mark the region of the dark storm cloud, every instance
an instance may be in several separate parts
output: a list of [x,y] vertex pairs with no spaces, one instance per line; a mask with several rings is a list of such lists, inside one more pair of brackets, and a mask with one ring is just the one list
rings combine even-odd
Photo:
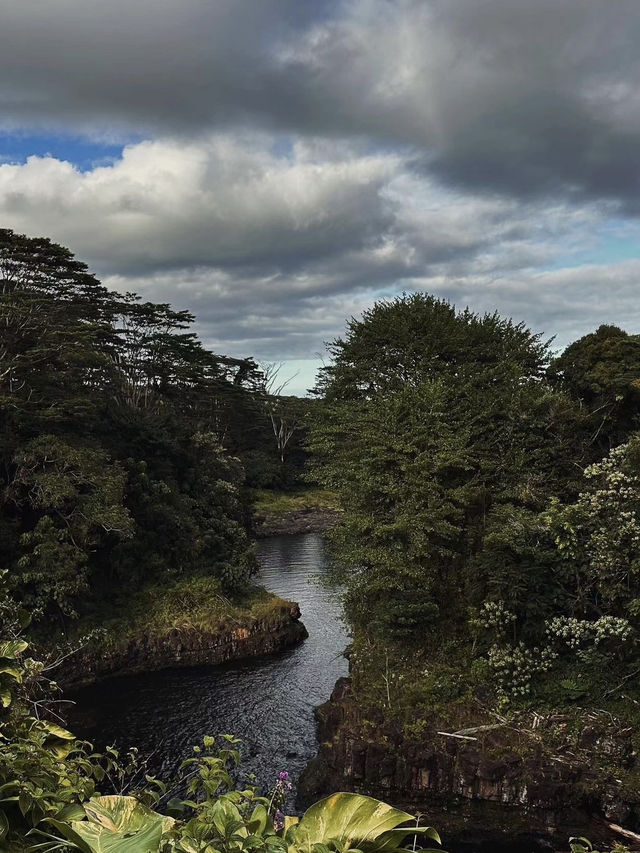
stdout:
[[90,0],[59,0],[47,4],[36,0],[24,0],[19,3],[2,3],[0,73],[5,120],[29,124],[77,122],[80,126],[110,128],[119,124],[126,128],[197,125],[207,124],[214,116],[245,109],[255,96],[254,74],[264,59],[265,43],[275,36],[296,6],[285,0],[265,0],[259,3],[225,0],[213,3],[202,0],[111,0],[107,3]]
[[448,86],[444,139],[437,152],[434,165],[443,175],[467,186],[490,187],[518,192],[575,193],[622,198],[635,209],[638,199],[640,163],[638,144],[640,140],[640,56],[637,47],[640,36],[640,11],[634,3],[612,3],[599,0],[537,0],[533,3],[498,0],[462,1],[438,2],[438,17],[451,43],[469,56],[476,72],[461,78],[454,70]]
[[520,194],[561,193],[619,198],[634,208],[638,191],[640,127],[640,11],[634,2],[597,0],[360,0],[306,4],[293,0],[150,0],[98,2],[85,0],[25,1],[2,4],[0,75],[4,121],[18,125],[55,124],[102,131],[197,133],[245,122],[318,136],[365,136],[375,145],[408,144],[442,177],[459,185]]

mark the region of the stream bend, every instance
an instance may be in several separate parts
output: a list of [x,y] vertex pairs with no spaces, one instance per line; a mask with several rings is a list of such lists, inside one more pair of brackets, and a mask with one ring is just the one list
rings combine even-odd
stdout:
[[71,722],[78,736],[93,741],[97,748],[113,743],[122,749],[135,744],[143,757],[149,756],[149,771],[168,779],[182,760],[192,754],[191,747],[201,742],[203,735],[231,733],[243,739],[242,777],[254,774],[259,787],[269,788],[278,772],[286,769],[295,781],[317,748],[313,708],[328,699],[336,679],[347,674],[347,663],[342,654],[349,640],[342,619],[338,593],[317,581],[327,569],[323,539],[317,534],[268,538],[257,543],[261,572],[257,581],[276,594],[299,603],[309,636],[302,644],[279,654],[215,667],[184,668],[108,679],[79,691],[72,697],[76,703]]

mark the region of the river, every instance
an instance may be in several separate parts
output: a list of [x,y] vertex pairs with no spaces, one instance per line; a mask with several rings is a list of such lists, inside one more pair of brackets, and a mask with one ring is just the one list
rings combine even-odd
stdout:
[[342,654],[348,642],[337,592],[318,582],[327,568],[322,537],[316,534],[268,538],[257,545],[261,571],[258,581],[275,594],[298,602],[309,637],[301,645],[280,654],[213,667],[185,668],[109,679],[79,691],[72,697],[77,702],[72,714],[73,731],[100,747],[113,743],[122,749],[135,744],[142,757],[149,757],[149,770],[162,778],[170,778],[181,760],[192,755],[192,747],[202,742],[203,735],[230,733],[242,738],[242,778],[254,773],[259,786],[269,788],[279,771],[287,770],[294,781],[317,749],[313,708],[328,699],[336,679],[347,673],[347,663]]

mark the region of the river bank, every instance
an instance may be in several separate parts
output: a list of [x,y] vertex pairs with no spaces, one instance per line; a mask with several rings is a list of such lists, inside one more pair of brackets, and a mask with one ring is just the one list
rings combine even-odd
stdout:
[[640,830],[640,772],[631,731],[606,713],[585,712],[582,728],[576,732],[569,717],[558,714],[542,718],[534,714],[503,724],[479,718],[478,725],[460,732],[440,731],[425,732],[420,738],[407,737],[401,728],[366,710],[352,691],[349,678],[339,679],[329,700],[316,710],[320,748],[301,776],[298,796],[301,807],[338,788],[379,797],[409,811],[423,813],[455,850],[463,850],[466,843],[479,850],[484,843],[507,843],[517,850],[526,838],[528,849],[565,849],[571,835],[586,835],[594,841],[625,842],[621,828],[636,833]]
[[[273,654],[296,645],[308,636],[305,626],[300,622],[300,611],[297,603],[274,594],[254,585],[234,603],[222,594],[219,583],[211,578],[184,578],[162,587],[149,586],[87,614],[75,625],[71,636],[47,637],[45,648],[51,641],[78,646],[79,650],[67,657],[59,681],[64,687],[78,687],[106,677],[154,671],[179,666],[217,665],[245,658]],[[289,492],[258,490],[252,496],[255,507],[252,533],[259,539],[320,533],[337,523],[340,513],[333,493],[317,489],[300,489]]]
[[277,536],[322,533],[337,524],[341,515],[341,510],[336,497],[333,493],[325,490],[310,488],[287,492],[281,492],[266,490],[256,490],[253,495],[254,513],[251,532],[259,539]]
[[297,603],[282,601],[274,605],[271,614],[260,619],[247,616],[243,624],[222,626],[215,631],[205,631],[192,627],[172,628],[161,634],[145,634],[103,644],[92,644],[82,649],[66,660],[64,676],[60,680],[63,687],[78,687],[106,677],[128,675],[172,668],[204,665],[211,666],[252,657],[269,655],[291,648],[307,638],[308,633],[300,618],[300,611]]
[[173,667],[216,665],[249,657],[269,655],[294,646],[307,637],[306,629],[300,620],[300,610],[297,603],[267,592],[264,588],[254,585],[234,601],[221,594],[218,583],[212,578],[191,578],[168,584],[164,588],[148,587],[131,594],[126,601],[104,606],[98,611],[87,614],[74,626],[73,634],[57,638],[63,648],[65,643],[76,650],[66,656],[57,679],[64,688],[77,687],[107,677],[155,671]]

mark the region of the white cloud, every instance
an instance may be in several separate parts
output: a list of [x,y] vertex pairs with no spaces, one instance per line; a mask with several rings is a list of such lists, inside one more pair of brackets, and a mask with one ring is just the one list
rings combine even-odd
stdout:
[[579,248],[603,220],[600,206],[570,207],[563,203],[521,202],[511,199],[447,190],[413,168],[411,160],[396,153],[369,153],[349,143],[293,144],[284,156],[278,153],[278,139],[267,134],[244,136],[221,133],[186,144],[169,138],[127,146],[121,161],[83,173],[60,159],[32,157],[23,165],[0,165],[0,217],[17,231],[50,236],[89,262],[111,288],[140,291],[145,297],[191,309],[198,316],[198,328],[211,346],[222,351],[279,360],[313,358],[343,325],[344,318],[365,309],[375,295],[417,286],[462,298],[473,307],[498,307],[537,323],[563,314],[547,297],[544,311],[528,310],[530,300],[539,301],[538,269],[556,256],[559,246]]
[[81,173],[69,163],[50,158],[30,157],[25,165],[0,165],[0,212],[15,229],[38,230],[68,244],[103,268],[133,270],[213,264],[223,266],[264,263],[293,264],[301,254],[307,257],[331,247],[361,245],[386,229],[390,214],[380,190],[400,164],[397,156],[345,156],[340,160],[319,161],[301,156],[293,160],[278,157],[271,151],[272,139],[220,135],[188,144],[168,140],[144,142],[127,147],[120,162]]

